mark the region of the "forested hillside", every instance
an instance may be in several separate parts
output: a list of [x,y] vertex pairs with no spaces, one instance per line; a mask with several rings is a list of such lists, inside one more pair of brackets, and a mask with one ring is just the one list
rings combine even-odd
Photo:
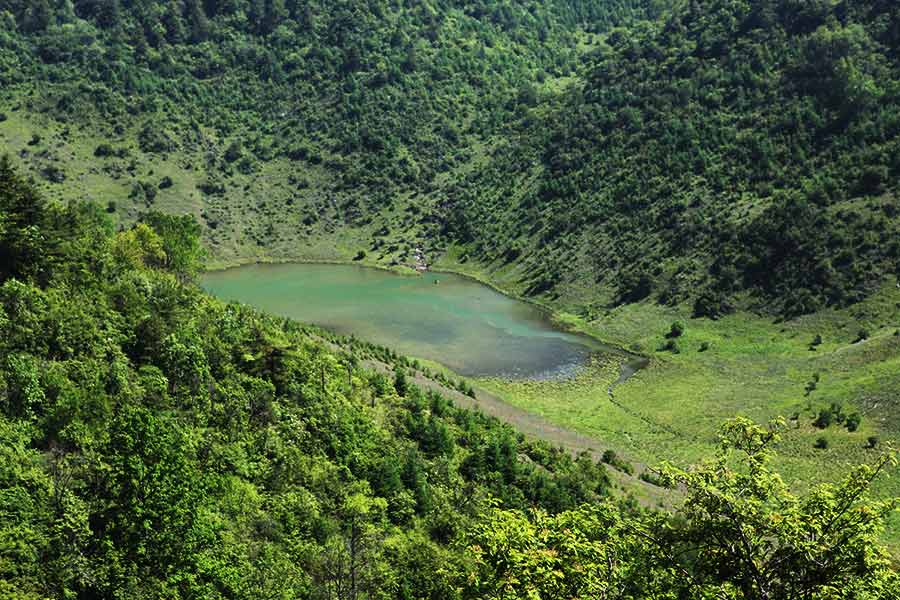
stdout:
[[[115,233],[105,212],[93,204],[47,202],[2,159],[0,163],[0,599],[21,600],[52,598],[171,599],[356,598],[735,598],[890,599],[900,590],[886,552],[875,542],[896,502],[872,502],[865,497],[869,483],[893,462],[889,452],[852,471],[841,485],[818,488],[797,498],[770,467],[771,450],[785,424],[775,421],[766,429],[739,418],[723,429],[720,455],[694,472],[664,467],[658,482],[685,491],[688,500],[677,516],[645,510],[611,497],[606,468],[584,453],[578,457],[523,438],[495,420],[455,407],[438,393],[424,393],[409,383],[406,372],[416,366],[390,352],[210,298],[192,284],[202,253],[194,220],[149,211],[133,226]],[[361,367],[362,360],[380,362],[392,376]],[[746,541],[738,549],[732,542],[739,533]]]
[[[872,483],[895,466],[898,277],[900,273],[900,8],[890,0],[133,0],[0,0],[0,156],[0,249],[0,599],[501,599],[524,598],[889,600],[900,596],[883,522],[898,515],[893,484]],[[580,314],[561,317],[651,359],[647,368],[624,384],[545,381],[474,381],[561,426],[599,441],[593,451],[573,456],[448,399],[473,385],[373,345],[213,299],[195,285],[204,267],[256,260],[334,259],[386,266],[412,263],[413,257],[478,276]],[[630,459],[671,508],[626,496],[613,484],[631,476]]]
[[740,306],[789,316],[857,302],[896,269],[900,250],[897,213],[898,8],[886,0],[645,1],[367,2],[86,2],[62,3],[0,2],[4,26],[0,32],[0,135],[54,196],[100,199],[126,223],[150,206],[198,216],[214,261],[233,262],[259,258],[349,258],[362,249],[379,263],[404,262],[418,245],[437,258],[449,246],[525,291],[584,305],[651,300],[695,305],[697,314],[715,316]]
[[522,118],[515,134],[496,147],[488,164],[450,186],[443,204],[453,215],[445,224],[446,239],[465,243],[471,254],[498,270],[510,262],[532,292],[587,298],[602,289],[601,303],[631,302],[648,298],[671,304],[693,301],[696,315],[718,316],[740,304],[790,316],[857,302],[900,268],[900,224],[897,192],[900,179],[900,9],[895,2],[876,0],[694,0],[678,3],[664,19],[614,31],[586,57],[582,80]]
[[20,2],[0,1],[0,109],[9,119],[6,141],[55,193],[116,202],[115,210],[127,221],[153,203],[173,212],[188,209],[203,218],[208,243],[219,258],[242,259],[263,249],[286,253],[317,233],[364,226],[404,195],[432,191],[444,174],[471,162],[479,149],[536,99],[541,85],[575,75],[581,50],[593,41],[590,33],[648,12],[649,0],[622,0],[607,3],[527,0],[459,2],[312,1],[158,2],[83,1],[55,6],[43,0]]

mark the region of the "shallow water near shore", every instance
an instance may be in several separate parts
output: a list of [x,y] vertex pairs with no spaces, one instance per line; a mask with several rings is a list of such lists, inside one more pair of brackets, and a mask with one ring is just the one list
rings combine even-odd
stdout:
[[269,312],[314,324],[345,335],[353,334],[362,339],[392,348],[404,354],[434,360],[465,376],[496,376],[516,378],[555,378],[575,374],[593,352],[613,351],[590,338],[562,331],[539,308],[501,294],[483,284],[453,274],[427,273],[420,276],[402,276],[386,271],[350,265],[299,264],[258,264],[207,273],[202,280],[202,287],[223,300],[239,301]]

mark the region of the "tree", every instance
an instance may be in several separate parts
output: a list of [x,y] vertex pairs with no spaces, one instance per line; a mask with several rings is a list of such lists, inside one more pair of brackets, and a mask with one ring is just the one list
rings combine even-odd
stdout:
[[209,23],[200,0],[188,0],[185,4],[185,11],[190,33],[190,38],[193,43],[199,43],[205,41],[209,34]]
[[771,470],[772,449],[785,425],[779,418],[763,428],[742,417],[728,422],[722,429],[717,456],[690,471],[664,465],[663,476],[686,489],[687,497],[676,519],[670,519],[661,531],[644,533],[656,548],[660,562],[677,570],[689,581],[698,596],[747,600],[798,600],[810,598],[848,598],[879,591],[893,577],[887,552],[878,544],[884,518],[898,507],[898,500],[873,501],[866,499],[871,483],[886,467],[896,465],[896,454],[887,452],[872,464],[855,468],[840,485],[819,485],[803,496],[793,495],[778,473]]
[[200,271],[205,253],[200,241],[201,227],[191,215],[174,216],[156,211],[152,211],[141,216],[141,222],[145,223],[152,227],[163,240],[163,248],[165,255],[165,267],[177,275],[181,281],[192,281]]
[[494,503],[464,537],[464,554],[469,558],[461,568],[462,597],[466,599],[565,598],[675,598],[668,590],[674,586],[672,571],[666,568],[659,570],[652,569],[644,540],[633,535],[633,524],[611,503],[588,505],[553,516],[539,509],[527,515],[519,511],[502,510]]
[[342,534],[333,536],[328,541],[317,565],[316,579],[319,587],[318,597],[337,600],[355,600],[361,597],[371,597],[372,592],[385,591],[388,586],[380,574],[379,556],[377,539],[378,525],[383,520],[387,505],[384,499],[371,497],[364,484],[344,498],[340,508],[340,516],[344,526]]
[[680,337],[684,334],[685,328],[684,324],[680,321],[676,321],[671,324],[670,330],[666,337],[671,339]]
[[113,244],[113,255],[119,263],[128,268],[135,269],[142,267],[163,267],[166,262],[166,254],[163,248],[163,241],[157,233],[145,223],[139,223],[127,231],[118,233]]
[[44,198],[14,170],[8,156],[3,156],[0,160],[0,282],[8,277],[16,277],[22,279],[46,275],[50,260],[57,252],[52,234],[50,214],[51,209]]
[[23,26],[26,32],[33,33],[40,32],[46,30],[51,21],[52,13],[48,0],[37,0],[27,3],[30,5],[26,11]]
[[402,396],[406,396],[408,391],[409,386],[406,375],[402,369],[398,369],[395,374],[394,385],[396,391],[398,395]]

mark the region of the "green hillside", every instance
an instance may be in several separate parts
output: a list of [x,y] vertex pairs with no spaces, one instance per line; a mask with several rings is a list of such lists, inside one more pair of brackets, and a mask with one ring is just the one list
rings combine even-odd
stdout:
[[900,221],[898,207],[900,108],[900,11],[894,2],[761,0],[681,2],[662,20],[612,32],[586,56],[582,80],[531,111],[479,170],[451,185],[442,204],[452,215],[443,225],[447,242],[460,244],[491,271],[511,266],[529,294],[546,294],[600,306],[650,299],[668,305],[692,302],[696,315],[715,317],[741,307],[765,313],[792,316],[859,302],[900,269]]
[[379,263],[408,262],[413,248],[424,247],[431,259],[449,255],[471,260],[525,293],[588,309],[648,299],[670,305],[689,303],[698,315],[718,316],[739,308],[791,316],[859,302],[899,269],[900,251],[897,204],[898,16],[894,3],[877,1],[635,2],[439,2],[400,6],[377,2],[132,5],[76,3],[73,8],[7,3],[0,41],[2,140],[45,185],[48,195],[97,199],[128,222],[149,206],[198,216],[215,264],[286,258],[350,258],[362,249]]
[[[844,481],[797,497],[772,468],[772,450],[786,424],[774,420],[766,429],[740,418],[724,427],[717,457],[691,471],[663,466],[653,485],[682,490],[687,500],[676,515],[639,509],[635,503],[612,497],[607,468],[584,453],[577,456],[524,438],[496,420],[454,406],[437,391],[424,392],[409,381],[409,373],[423,368],[384,350],[210,298],[192,284],[203,253],[193,218],[149,212],[134,226],[116,233],[100,206],[72,202],[62,206],[44,199],[2,159],[0,163],[0,599],[25,600],[52,598],[168,599],[359,598],[634,598],[845,598],[881,600],[897,597],[900,582],[877,538],[897,502],[875,502],[866,497],[869,486],[893,461],[893,454],[874,453],[869,464],[849,470]],[[616,469],[630,468],[613,452],[603,458]],[[737,550],[732,542],[738,534],[747,541]]]
[[[430,598],[889,599],[899,597],[896,567],[900,549],[900,479],[885,476],[900,436],[900,7],[894,0],[66,0],[0,0],[0,157],[0,272],[0,600],[135,598]],[[546,307],[559,324],[646,358],[647,367],[617,386],[618,364],[602,358],[563,380],[461,379],[442,367],[209,297],[195,286],[203,269],[260,261],[337,261],[384,267],[411,266],[420,257],[433,268],[459,272]],[[461,405],[476,405],[489,396],[496,415],[515,413],[538,439]],[[573,456],[552,443],[577,438],[584,453]]]
[[[382,1],[290,2],[276,1],[246,3],[80,2],[55,8],[41,3],[0,3],[6,26],[0,28],[0,107],[8,121],[0,126],[4,142],[48,187],[47,194],[115,202],[118,215],[129,221],[149,205],[177,212],[188,210],[203,220],[208,244],[217,260],[243,260],[258,255],[297,255],[296,247],[333,239],[335,232],[362,228],[406,197],[435,190],[449,174],[471,164],[479,149],[535,100],[540,87],[575,76],[581,52],[594,42],[589,30],[601,30],[645,12],[644,0],[623,0],[611,3],[514,1],[391,3]],[[415,212],[407,229],[417,230],[420,220]]]

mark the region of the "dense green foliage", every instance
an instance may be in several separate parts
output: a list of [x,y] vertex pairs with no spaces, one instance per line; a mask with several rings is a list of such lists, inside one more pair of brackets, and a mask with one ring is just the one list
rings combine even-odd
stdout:
[[[747,306],[791,316],[860,301],[899,266],[898,215],[898,8],[885,0],[650,1],[497,1],[416,3],[251,1],[162,3],[7,1],[0,3],[0,75],[5,109],[50,118],[64,129],[51,142],[35,133],[21,155],[44,180],[61,186],[75,176],[53,148],[78,143],[73,126],[115,143],[98,143],[92,152],[110,178],[130,181],[132,202],[109,205],[129,219],[154,202],[183,207],[186,200],[204,220],[204,235],[213,255],[232,261],[267,251],[290,257],[305,240],[346,230],[360,243],[345,258],[370,250],[378,261],[404,260],[418,244],[434,255],[451,244],[492,272],[514,266],[517,285],[528,293],[599,305],[654,299],[668,304],[693,303],[696,314],[714,316]],[[162,160],[177,163],[180,174],[159,176],[152,166]],[[263,196],[249,201],[244,193],[255,189]]]
[[[418,244],[509,274],[531,295],[561,296],[590,306],[654,299],[667,304],[692,303],[696,314],[717,316],[741,304],[790,316],[859,301],[900,266],[900,211],[897,207],[900,110],[900,8],[889,0],[487,0],[430,2],[255,0],[161,2],[0,0],[0,122],[45,123],[48,130],[28,131],[17,154],[50,188],[65,189],[77,175],[61,151],[90,139],[91,171],[130,183],[130,197],[103,197],[104,205],[49,202],[4,161],[0,162],[0,598],[473,598],[885,599],[900,594],[878,535],[895,502],[869,502],[865,491],[892,456],[851,471],[844,482],[794,495],[769,465],[780,424],[765,430],[739,419],[725,427],[718,456],[692,470],[642,471],[640,478],[686,495],[677,513],[647,511],[613,497],[606,468],[590,455],[571,456],[414,385],[411,362],[388,351],[209,298],[192,284],[204,261],[203,235],[213,255],[241,237],[234,259],[251,246],[293,245],[314,229],[362,231],[348,257],[394,260]],[[859,428],[862,417],[836,403],[819,411],[815,426]],[[674,322],[662,349],[685,354],[692,328]],[[608,449],[603,461],[629,475],[633,466]],[[175,164],[197,187],[187,191],[175,173],[154,168]],[[152,209],[156,205],[202,215],[204,223]],[[237,200],[270,183],[252,206]],[[470,385],[441,381],[474,396]]]
[[900,271],[900,223],[897,200],[900,117],[900,10],[895,2],[878,0],[810,1],[782,0],[693,0],[678,3],[664,20],[613,31],[586,59],[583,81],[522,119],[516,133],[494,149],[491,165],[458,182],[447,196],[453,215],[446,227],[447,238],[467,242],[475,256],[495,264],[519,262],[533,294],[553,289],[557,294],[578,283],[618,290],[614,303],[653,298],[669,304],[694,300],[697,314],[714,316],[729,310],[744,289],[754,292],[757,305],[791,315],[859,301],[889,274]]
[[[377,210],[403,188],[420,189],[466,158],[472,146],[485,140],[526,105],[535,102],[535,81],[572,74],[577,63],[575,25],[586,21],[599,30],[643,9],[645,1],[625,0],[608,3],[521,0],[501,1],[403,3],[391,2],[264,0],[162,2],[79,1],[54,7],[45,1],[3,0],[0,10],[8,22],[0,34],[0,81],[14,100],[30,93],[29,110],[43,110],[66,123],[85,123],[110,135],[134,128],[141,152],[160,154],[197,152],[209,179],[203,190],[212,197],[224,193],[230,173],[253,173],[261,163],[283,156],[303,165],[324,165],[335,180],[331,192],[349,192],[346,220],[365,219],[367,211],[355,202],[371,202]],[[108,144],[97,147],[97,157],[113,157],[118,150]],[[373,196],[359,195],[360,186],[368,187]]]
[[[115,233],[96,205],[48,203],[2,159],[0,163],[0,375],[0,598],[71,598],[597,598],[885,598],[897,592],[897,580],[876,540],[894,502],[868,502],[864,496],[870,482],[891,457],[854,471],[842,485],[821,487],[798,499],[768,467],[769,448],[778,434],[739,420],[725,429],[720,457],[695,471],[664,468],[661,483],[679,482],[688,495],[683,511],[674,517],[610,500],[606,470],[594,459],[526,440],[492,418],[456,408],[436,392],[424,393],[405,376],[411,363],[387,351],[209,298],[190,282],[199,258],[197,227],[190,219],[150,212],[132,228]],[[360,359],[387,361],[395,376],[360,368]],[[735,530],[748,537],[745,545],[734,546]]]
[[323,597],[447,597],[448,585],[436,570],[450,560],[446,546],[493,497],[510,507],[542,506],[555,513],[607,495],[608,480],[601,464],[524,440],[498,421],[454,408],[447,400],[409,384],[393,386],[385,376],[358,368],[365,344],[328,351],[325,333],[211,299],[188,282],[195,268],[197,229],[192,220],[152,213],[130,230],[114,234],[103,213],[90,205],[55,206],[44,201],[2,161],[0,165],[0,252],[0,452],[0,597],[208,598]]

